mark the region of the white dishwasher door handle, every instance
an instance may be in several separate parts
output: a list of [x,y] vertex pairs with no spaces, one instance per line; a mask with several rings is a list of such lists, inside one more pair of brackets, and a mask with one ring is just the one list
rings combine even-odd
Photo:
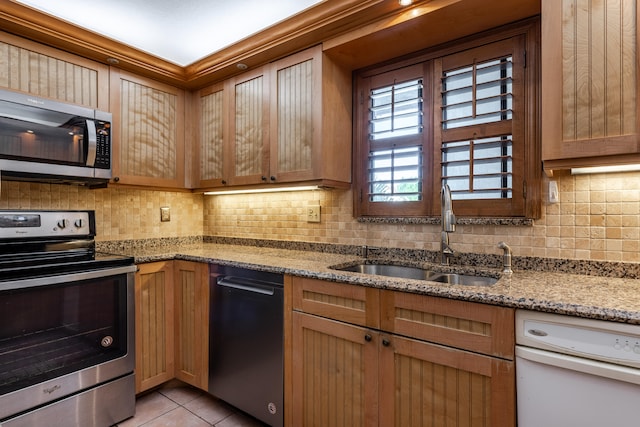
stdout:
[[[608,363],[604,363],[593,360],[582,358],[541,350],[520,346],[516,346],[516,358],[520,358],[547,365],[602,377],[630,383],[640,385],[640,370],[636,369]],[[517,369],[517,360],[516,362],[516,371]]]

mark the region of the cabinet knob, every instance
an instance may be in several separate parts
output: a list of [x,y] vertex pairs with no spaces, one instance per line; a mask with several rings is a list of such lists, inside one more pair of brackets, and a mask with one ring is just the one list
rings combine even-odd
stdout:
[[270,176],[270,180],[272,181],[276,181],[276,177],[274,176]]
[[113,178],[113,181],[117,183],[118,181],[119,183],[120,178],[116,176],[116,177]]
[[267,177],[265,176],[261,176],[261,180],[263,181],[267,181]]
[[372,336],[370,334],[366,334],[364,338],[365,340],[365,341],[369,342],[372,341]]
[[224,186],[225,184],[226,186],[227,182],[226,180],[222,180],[221,182]]
[[390,346],[390,341],[386,338],[382,340],[382,345],[386,347]]

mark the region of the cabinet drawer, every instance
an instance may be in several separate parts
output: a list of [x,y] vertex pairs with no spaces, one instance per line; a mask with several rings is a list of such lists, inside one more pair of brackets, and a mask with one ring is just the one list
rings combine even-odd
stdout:
[[375,328],[379,328],[379,290],[360,286],[336,283],[307,278],[293,277],[293,308],[296,310],[353,324]]
[[514,309],[470,302],[390,291],[381,291],[381,329],[401,335],[512,360],[514,356]]

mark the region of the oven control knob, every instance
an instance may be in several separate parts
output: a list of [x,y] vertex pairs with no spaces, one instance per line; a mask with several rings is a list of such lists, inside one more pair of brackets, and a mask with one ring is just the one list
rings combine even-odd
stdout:
[[102,347],[106,348],[111,346],[113,343],[113,338],[110,336],[106,336],[102,338],[101,343]]
[[79,228],[83,227],[84,223],[82,219],[76,219],[74,223],[75,227]]
[[60,229],[63,229],[67,227],[69,222],[67,219],[60,219],[57,224]]

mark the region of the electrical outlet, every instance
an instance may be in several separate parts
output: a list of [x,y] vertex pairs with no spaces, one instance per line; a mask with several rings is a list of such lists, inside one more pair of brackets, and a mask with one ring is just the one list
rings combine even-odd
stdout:
[[307,222],[313,222],[317,223],[321,222],[321,215],[320,213],[321,209],[320,205],[309,205],[307,208]]
[[550,181],[549,184],[549,203],[554,204],[559,202],[559,193],[557,181]]
[[169,222],[170,220],[170,208],[168,207],[161,207],[160,210],[160,218],[161,222]]

